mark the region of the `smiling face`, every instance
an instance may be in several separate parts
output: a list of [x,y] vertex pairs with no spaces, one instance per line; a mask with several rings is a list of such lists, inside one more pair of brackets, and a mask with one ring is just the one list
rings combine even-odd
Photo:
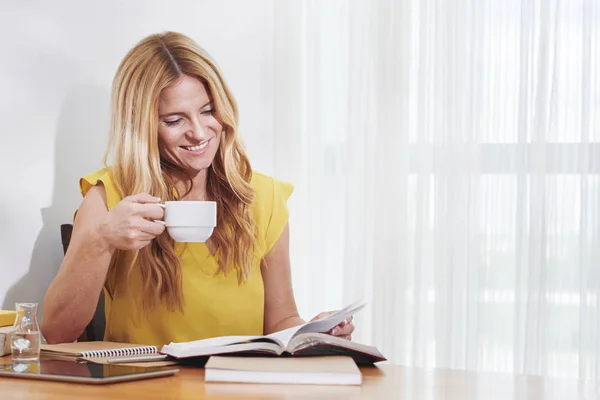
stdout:
[[192,176],[197,176],[201,172],[206,170],[212,163],[219,146],[223,126],[216,118],[214,106],[204,84],[198,78],[184,76],[173,85],[163,90],[160,95],[158,108],[159,122],[158,134],[159,138],[159,150],[162,157],[182,168]]

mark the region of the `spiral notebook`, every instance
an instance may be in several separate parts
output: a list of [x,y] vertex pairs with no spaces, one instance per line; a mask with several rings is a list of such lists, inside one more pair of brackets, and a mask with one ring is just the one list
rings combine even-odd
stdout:
[[40,352],[40,355],[57,359],[69,359],[79,361],[85,361],[103,364],[125,364],[135,366],[160,366],[177,364],[175,360],[169,360],[168,356],[160,354],[156,346],[151,346],[122,343],[103,341],[92,341],[90,342],[80,342],[56,344],[42,344]]

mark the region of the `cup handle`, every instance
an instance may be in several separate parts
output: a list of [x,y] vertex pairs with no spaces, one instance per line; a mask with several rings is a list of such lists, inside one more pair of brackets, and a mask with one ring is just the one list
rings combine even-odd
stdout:
[[[161,220],[153,220],[154,222],[159,223],[165,225],[166,225],[165,221]],[[161,203],[157,203],[158,206],[164,209],[166,209],[166,205]]]

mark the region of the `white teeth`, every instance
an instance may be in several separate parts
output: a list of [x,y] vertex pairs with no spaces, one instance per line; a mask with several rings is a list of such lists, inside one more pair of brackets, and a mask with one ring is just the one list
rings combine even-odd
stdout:
[[208,141],[205,141],[200,144],[195,146],[184,146],[185,149],[191,151],[195,151],[205,148],[208,143]]

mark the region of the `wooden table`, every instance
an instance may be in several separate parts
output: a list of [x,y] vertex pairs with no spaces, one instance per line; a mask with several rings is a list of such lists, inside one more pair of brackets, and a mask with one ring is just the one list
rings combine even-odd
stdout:
[[[0,378],[0,400],[16,399],[135,399],[139,400],[152,399],[288,399],[297,398],[324,399],[381,399],[450,400],[458,399],[481,400],[554,399],[559,400],[600,399],[600,383],[571,380],[549,379],[527,376],[445,370],[430,370],[379,364],[377,367],[362,367],[363,386],[276,385],[204,383],[204,369],[195,367],[176,367],[181,370],[176,376],[96,386],[91,385],[7,378]],[[9,357],[0,358],[0,363],[10,362]]]

